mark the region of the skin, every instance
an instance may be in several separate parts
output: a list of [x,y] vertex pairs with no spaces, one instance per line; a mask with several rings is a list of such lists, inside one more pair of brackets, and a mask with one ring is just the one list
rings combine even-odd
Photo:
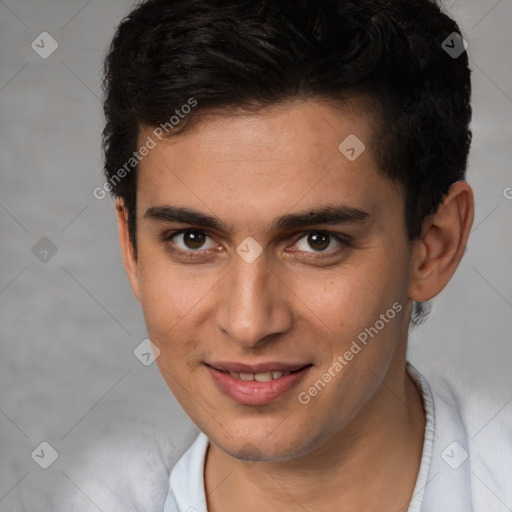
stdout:
[[[421,237],[412,244],[406,237],[403,190],[381,174],[371,150],[372,117],[358,107],[342,108],[318,99],[264,109],[257,114],[221,112],[205,118],[191,131],[160,143],[140,163],[137,188],[137,256],[130,242],[123,203],[117,202],[120,238],[125,267],[134,292],[142,306],[149,336],[161,352],[156,361],[165,381],[191,419],[210,439],[204,474],[208,511],[309,510],[406,511],[411,499],[421,460],[425,420],[421,396],[405,369],[405,354],[412,301],[428,301],[445,287],[462,258],[473,218],[473,194],[465,181],[453,184],[437,212],[425,220]],[[203,362],[216,360],[256,363],[266,361],[299,362],[313,365],[303,382],[279,400],[259,407],[238,404],[218,390]],[[342,204],[369,213],[364,223],[322,224],[289,230],[270,230],[271,222],[282,215]],[[358,334],[374,324],[396,302],[403,308],[306,406],[296,396],[313,385],[351,345]],[[203,229],[197,225],[144,218],[148,208],[165,205],[185,206],[216,217],[228,226],[230,231]],[[350,133],[366,143],[366,150],[352,163],[337,148]],[[254,262],[248,264],[235,250],[250,235],[264,250]],[[329,237],[322,248],[308,242],[308,234],[320,231],[351,237],[349,247]],[[165,242],[164,237],[186,227],[207,234],[199,249],[181,234]],[[198,255],[189,259],[169,251],[169,246]],[[139,135],[142,143],[152,131],[146,128]]]

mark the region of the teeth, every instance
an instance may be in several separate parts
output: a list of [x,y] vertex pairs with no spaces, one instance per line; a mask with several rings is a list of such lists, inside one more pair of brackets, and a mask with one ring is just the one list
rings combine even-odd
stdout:
[[259,382],[267,382],[272,380],[273,378],[273,376],[271,372],[266,372],[264,373],[259,373],[254,375],[254,380],[258,381]]
[[277,379],[290,373],[289,371],[285,372],[279,371],[268,371],[270,372],[258,373],[256,374],[250,373],[227,372],[233,378],[245,381],[249,381],[254,380],[260,382],[268,382],[274,379]]

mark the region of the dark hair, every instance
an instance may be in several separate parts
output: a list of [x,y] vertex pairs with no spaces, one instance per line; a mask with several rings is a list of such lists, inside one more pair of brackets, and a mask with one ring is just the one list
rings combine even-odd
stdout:
[[[450,48],[462,42],[452,36],[460,31],[456,23],[434,2],[423,0],[147,0],[136,7],[119,25],[105,59],[104,78],[104,111],[106,123],[103,133],[106,177],[114,196],[122,199],[127,210],[131,242],[136,252],[136,162],[134,158],[140,127],[167,126],[165,136],[173,136],[190,129],[210,110],[215,108],[256,110],[294,99],[315,97],[343,102],[358,98],[375,113],[376,129],[370,145],[382,172],[404,188],[407,235],[411,241],[419,237],[425,217],[435,212],[451,184],[464,178],[471,139],[470,73],[467,54],[456,55],[445,50],[448,39]],[[196,105],[184,116],[182,107],[192,104]],[[119,169],[126,169],[121,180]],[[129,161],[133,170],[125,166]]]

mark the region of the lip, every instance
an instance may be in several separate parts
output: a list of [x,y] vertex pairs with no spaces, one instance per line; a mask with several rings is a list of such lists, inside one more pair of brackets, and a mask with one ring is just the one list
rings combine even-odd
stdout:
[[[214,363],[205,365],[217,387],[221,392],[239,404],[257,406],[268,404],[276,401],[292,390],[306,375],[313,365],[274,363],[265,363],[250,365],[234,363]],[[294,372],[267,382],[238,380],[224,371],[247,373],[262,373],[272,371],[289,371]]]
[[264,362],[256,364],[248,364],[232,362],[214,361],[206,364],[214,369],[242,373],[262,373],[272,371],[295,371],[310,365],[307,363],[293,363],[271,362]]

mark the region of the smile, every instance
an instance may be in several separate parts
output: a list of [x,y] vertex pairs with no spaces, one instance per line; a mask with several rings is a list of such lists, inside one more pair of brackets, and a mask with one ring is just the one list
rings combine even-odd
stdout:
[[293,372],[272,371],[261,373],[243,373],[223,371],[223,373],[227,373],[232,377],[239,380],[248,381],[254,380],[260,382],[268,382],[282,377]]
[[206,364],[206,368],[217,388],[224,396],[239,404],[254,406],[262,406],[278,400],[288,394],[302,381],[311,369],[312,365],[263,364],[258,367],[228,363],[214,366]]

